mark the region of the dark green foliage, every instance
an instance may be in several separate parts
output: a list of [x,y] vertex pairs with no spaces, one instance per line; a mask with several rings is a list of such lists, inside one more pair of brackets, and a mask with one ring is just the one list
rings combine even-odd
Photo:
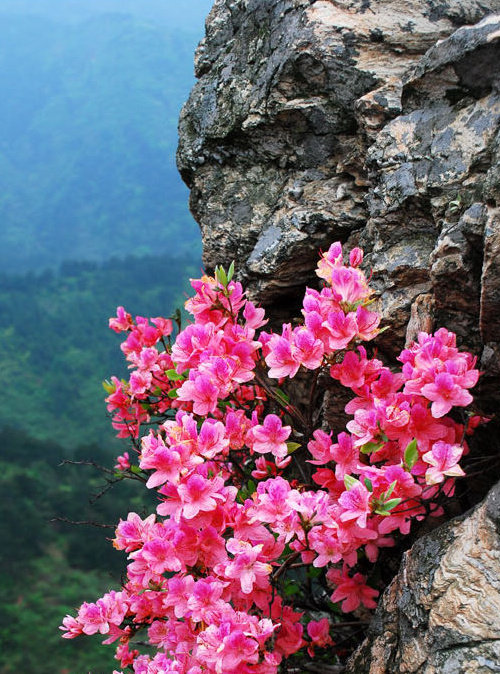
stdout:
[[92,505],[88,497],[100,493],[106,484],[105,476],[92,467],[77,465],[59,465],[63,457],[76,461],[89,459],[110,465],[111,454],[92,445],[71,450],[48,441],[38,441],[19,431],[5,429],[0,434],[0,488],[2,496],[2,517],[0,521],[0,536],[3,541],[0,568],[0,673],[74,674],[111,672],[117,665],[112,656],[113,647],[100,647],[103,637],[87,638],[69,642],[62,639],[57,628],[65,614],[74,611],[84,600],[93,601],[110,589],[118,589],[126,555],[113,549],[109,540],[115,534],[111,529],[49,521],[58,517],[72,520],[114,524],[130,510],[143,511],[144,490],[131,482],[120,482]]
[[110,260],[102,265],[91,263],[64,263],[59,274],[48,272],[17,277],[0,276],[0,386],[4,393],[0,413],[0,425],[16,426],[27,430],[35,437],[55,440],[68,447],[84,442],[110,442],[114,436],[105,409],[102,381],[112,375],[127,376],[126,362],[118,345],[124,339],[108,329],[108,317],[115,315],[117,306],[122,305],[133,315],[151,316],[168,315],[183,304],[188,277],[199,275],[199,267],[190,259],[161,256]]

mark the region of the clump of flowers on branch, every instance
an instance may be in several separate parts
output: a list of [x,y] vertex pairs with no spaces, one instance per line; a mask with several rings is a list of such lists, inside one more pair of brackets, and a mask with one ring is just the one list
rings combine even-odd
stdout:
[[[63,620],[64,638],[101,633],[107,643],[118,642],[116,656],[122,669],[140,674],[276,674],[295,653],[315,659],[336,640],[334,614],[375,607],[378,590],[368,585],[366,571],[377,558],[381,547],[392,546],[397,535],[409,533],[411,522],[439,512],[439,496],[453,494],[455,478],[464,474],[458,463],[465,452],[467,428],[449,415],[453,408],[469,406],[478,376],[474,357],[456,348],[455,335],[442,328],[433,335],[424,333],[400,355],[401,371],[395,373],[360,345],[379,335],[380,315],[371,309],[373,295],[362,269],[363,251],[353,248],[346,265],[340,243],[335,243],[321,258],[317,271],[325,287],[306,290],[300,325],[285,324],[280,334],[264,331],[265,311],[247,300],[241,284],[233,280],[233,267],[191,282],[195,295],[185,303],[194,320],[174,338],[170,319],[131,317],[121,306],[109,327],[127,335],[122,347],[132,373],[128,381],[111,379],[107,404],[119,437],[132,438],[132,448],[117,459],[120,475],[138,480],[158,494],[157,512],[144,518],[133,512],[118,524],[113,546],[128,553],[127,577],[121,590],[81,606],[76,615]],[[316,402],[318,373],[327,373],[354,393],[345,410],[353,418],[336,438],[319,425]],[[301,369],[311,370],[311,398],[307,407],[292,402],[285,383]]]

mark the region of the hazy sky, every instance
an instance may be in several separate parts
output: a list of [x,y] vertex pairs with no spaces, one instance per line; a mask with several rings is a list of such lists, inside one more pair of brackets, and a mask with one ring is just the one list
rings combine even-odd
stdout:
[[213,5],[213,0],[0,0],[0,13],[36,14],[64,21],[79,21],[91,15],[107,12],[130,13],[173,27],[194,30],[198,32],[202,32],[204,19]]

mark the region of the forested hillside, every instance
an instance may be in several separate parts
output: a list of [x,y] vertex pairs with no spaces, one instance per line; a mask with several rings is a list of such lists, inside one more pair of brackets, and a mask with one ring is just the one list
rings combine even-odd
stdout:
[[188,258],[174,258],[165,255],[153,257],[131,257],[121,260],[116,258],[101,265],[87,262],[63,264],[59,273],[48,271],[41,274],[30,273],[19,277],[0,275],[0,385],[5,393],[0,412],[0,426],[11,425],[27,430],[36,438],[56,440],[66,447],[91,442],[109,443],[113,435],[103,400],[105,395],[101,382],[112,374],[122,376],[126,370],[118,336],[108,329],[108,318],[116,313],[116,305],[123,305],[135,315],[169,315],[176,308],[182,306],[188,278],[199,274],[199,266]]
[[90,501],[106,486],[105,476],[88,465],[60,465],[63,459],[79,462],[91,459],[99,463],[109,463],[109,452],[91,444],[74,450],[50,441],[36,441],[20,431],[5,428],[0,434],[0,487],[2,495],[2,516],[0,520],[0,534],[4,542],[0,562],[0,673],[47,674],[102,674],[112,671],[116,664],[111,653],[101,646],[99,636],[89,643],[74,644],[61,639],[57,628],[65,612],[71,610],[87,596],[105,591],[119,583],[125,557],[113,549],[109,539],[113,537],[113,529],[100,526],[70,524],[63,521],[49,522],[59,518],[105,525],[117,523],[119,516],[131,509],[141,513],[143,493],[130,483],[117,485],[112,491],[94,503]]
[[[113,473],[114,456],[127,448],[116,441],[105,409],[102,381],[111,375],[124,376],[126,371],[118,336],[108,329],[108,319],[121,304],[134,315],[168,315],[183,304],[188,277],[200,275],[200,235],[187,207],[187,192],[175,168],[178,113],[193,83],[193,54],[212,0],[190,0],[189,15],[184,4],[165,0],[5,0],[0,3],[0,383],[3,393],[0,409],[0,481],[2,513],[0,531],[4,544],[0,560],[0,674],[105,674],[118,665],[95,637],[95,647],[62,640],[58,628],[64,615],[89,596],[98,595],[119,584],[123,555],[114,551],[109,540],[120,516],[143,509],[134,484],[119,484],[94,502]],[[96,462],[112,472],[103,475],[90,465],[60,465],[63,460]],[[108,526],[73,525],[56,518]]]

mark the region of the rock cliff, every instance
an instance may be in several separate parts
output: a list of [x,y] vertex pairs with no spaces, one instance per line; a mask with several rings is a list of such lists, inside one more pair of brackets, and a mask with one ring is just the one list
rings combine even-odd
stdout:
[[[336,240],[365,248],[380,308],[391,329],[379,338],[378,349],[390,361],[420,331],[444,325],[458,334],[461,344],[478,354],[484,373],[477,397],[485,414],[496,414],[500,402],[500,0],[216,0],[206,23],[206,36],[196,52],[197,82],[181,114],[178,166],[191,191],[191,209],[200,224],[207,269],[234,259],[252,297],[268,307],[279,320],[294,316],[305,284],[313,284],[318,249]],[[477,548],[463,546],[465,570],[468,564],[492,585],[494,571],[478,566],[479,549],[491,556],[493,525],[486,525],[489,502],[436,536],[436,554],[426,553],[420,567],[419,555],[425,543],[417,542],[385,597],[369,639],[349,672],[499,672],[498,631],[466,626],[468,616],[452,621],[448,629],[439,608],[433,613],[432,602],[446,604],[449,596],[444,578],[453,567],[458,539],[490,526],[490,535],[477,534]],[[493,420],[478,452],[489,457],[461,509],[480,500],[498,477],[498,424]],[[484,623],[499,623],[497,599],[486,602]],[[331,397],[325,417],[333,427],[342,406]],[[413,614],[394,610],[408,579],[404,601],[414,602]],[[474,574],[461,576],[460,585],[476,582]],[[412,628],[421,636],[414,642],[404,640]],[[464,592],[474,596],[482,585],[472,586]],[[476,644],[487,644],[474,661]]]

